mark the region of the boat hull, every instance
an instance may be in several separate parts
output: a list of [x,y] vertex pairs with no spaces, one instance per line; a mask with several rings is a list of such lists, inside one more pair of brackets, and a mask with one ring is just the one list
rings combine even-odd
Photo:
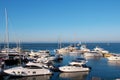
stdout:
[[102,57],[102,54],[98,53],[94,52],[96,53],[92,52],[88,52],[90,53],[85,53],[83,54],[85,58],[86,57]]
[[11,76],[30,76],[43,75],[48,75],[53,73],[49,70],[47,69],[31,69],[20,67],[16,67],[14,68],[4,70],[4,74],[5,73]]
[[71,66],[62,66],[64,67],[59,67],[59,70],[63,72],[81,72],[88,71],[91,70],[87,67],[83,68],[85,67],[81,67]]
[[120,56],[111,56],[106,58],[111,61],[115,61],[120,60]]

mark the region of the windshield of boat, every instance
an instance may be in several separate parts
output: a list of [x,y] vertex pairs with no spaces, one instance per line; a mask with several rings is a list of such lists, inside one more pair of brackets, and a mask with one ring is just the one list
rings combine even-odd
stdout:
[[32,65],[28,66],[30,65],[26,65],[22,67],[25,67],[23,68],[35,69],[42,69],[42,67]]

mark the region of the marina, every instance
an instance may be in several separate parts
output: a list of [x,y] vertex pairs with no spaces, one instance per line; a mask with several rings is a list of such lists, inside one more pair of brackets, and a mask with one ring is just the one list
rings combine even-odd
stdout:
[[0,80],[120,80],[120,35],[119,37],[120,31],[120,0],[115,1],[113,0],[0,0]]
[[[57,70],[58,71],[53,70],[52,73],[52,75],[39,75],[35,76],[21,77],[12,77],[9,75],[1,75],[1,79],[4,80],[10,79],[11,80],[24,80],[22,79],[31,80],[37,79],[52,80],[69,80],[67,79],[74,80],[95,80],[93,79],[98,80],[116,80],[120,78],[119,75],[120,77],[120,61],[118,60],[113,61],[109,61],[106,57],[100,56],[91,56],[93,57],[88,57],[84,58],[87,60],[85,62],[80,64],[80,65],[86,63],[87,66],[91,67],[90,71],[74,72],[61,72]],[[36,51],[41,50],[49,50],[51,55],[54,55],[59,53],[55,53],[54,50],[58,48],[57,43],[29,43],[29,44],[24,43],[22,44],[21,45],[21,49],[23,49],[25,51],[32,50]],[[74,64],[76,64],[77,63],[72,63],[73,62],[78,58],[83,57],[81,53],[64,53],[62,57],[63,59],[59,61],[52,61],[55,67],[59,68],[60,67],[65,66],[71,63]],[[119,54],[119,49],[120,43],[110,43],[110,45],[108,45],[105,43],[86,43],[88,49],[89,48],[91,50],[97,45],[98,45],[106,50],[107,50],[112,53],[115,52],[113,53]],[[17,68],[17,65],[5,65],[5,67],[11,70],[16,66]],[[15,44],[10,44],[11,49],[12,48],[16,46]],[[69,43],[64,43],[65,48],[66,47],[69,46]],[[2,47],[4,45],[1,45],[1,49]],[[9,68],[11,67],[12,69]]]

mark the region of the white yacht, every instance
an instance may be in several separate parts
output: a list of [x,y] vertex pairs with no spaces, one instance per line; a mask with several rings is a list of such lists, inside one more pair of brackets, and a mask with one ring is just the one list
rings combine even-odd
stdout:
[[80,50],[82,53],[89,52],[90,52],[90,49],[87,48],[86,45],[81,45]]
[[120,60],[120,55],[111,55],[113,56],[105,57],[110,61],[115,61]]
[[90,70],[87,66],[79,65],[69,65],[65,66],[59,67],[59,70],[63,72],[80,72],[83,71],[81,72],[85,71],[89,71]]
[[97,52],[91,51],[92,52],[87,52],[82,55],[85,57],[99,57],[104,56],[102,54]]
[[69,51],[67,47],[64,48],[56,49],[55,52],[61,54],[68,53]]
[[12,76],[30,76],[39,75],[43,75],[52,74],[52,73],[49,69],[45,68],[42,64],[38,63],[34,63],[30,62],[24,66],[16,67],[4,70],[4,73],[6,73]]
[[55,52],[61,54],[72,52],[77,51],[77,47],[73,46],[67,46],[69,47],[59,48],[61,49],[56,49]]
[[88,63],[87,62],[85,58],[77,58],[68,64],[73,65],[78,65],[76,64],[81,65]]
[[3,48],[1,51],[1,53],[19,53],[21,49],[22,48],[15,47],[17,48],[11,48],[13,49],[9,48]]
[[88,71],[91,69],[85,65],[86,61],[84,58],[80,58],[75,61],[73,61],[70,63],[68,64],[70,65],[59,67],[59,70],[63,72],[75,72]]
[[109,53],[109,51],[105,50],[104,49],[99,47],[95,47],[94,50],[94,51],[102,53]]
[[50,55],[48,54],[50,54],[48,50],[40,50],[36,52],[32,50],[31,51],[29,54],[30,57],[45,57]]

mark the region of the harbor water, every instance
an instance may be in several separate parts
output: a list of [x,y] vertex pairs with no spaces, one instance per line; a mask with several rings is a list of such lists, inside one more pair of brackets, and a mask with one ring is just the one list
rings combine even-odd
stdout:
[[[88,60],[87,65],[91,67],[91,70],[88,72],[79,72],[69,73],[57,72],[53,72],[53,74],[51,75],[36,76],[24,77],[16,77],[4,76],[0,76],[0,80],[120,80],[120,61],[108,61],[106,58],[102,57],[87,57],[86,59]],[[50,50],[51,54],[54,55],[55,53],[54,54],[54,49],[58,49],[58,43],[21,43],[21,45],[20,45],[23,50],[35,50],[33,51],[42,50]],[[86,46],[87,44],[87,48],[91,49],[91,50],[97,46],[98,46],[105,49],[106,50],[107,50],[111,53],[118,53],[119,55],[120,51],[120,43],[85,43]],[[81,56],[81,54],[72,53],[68,54],[70,53],[66,54],[63,55],[63,60],[59,62],[55,62],[53,63],[57,66],[62,66],[66,65],[71,61],[76,58]],[[71,44],[67,43],[63,43],[62,46],[63,47],[69,46]],[[14,44],[10,44],[11,49],[12,47],[16,47],[16,45]],[[5,46],[2,44],[1,43],[0,48],[2,48]]]

